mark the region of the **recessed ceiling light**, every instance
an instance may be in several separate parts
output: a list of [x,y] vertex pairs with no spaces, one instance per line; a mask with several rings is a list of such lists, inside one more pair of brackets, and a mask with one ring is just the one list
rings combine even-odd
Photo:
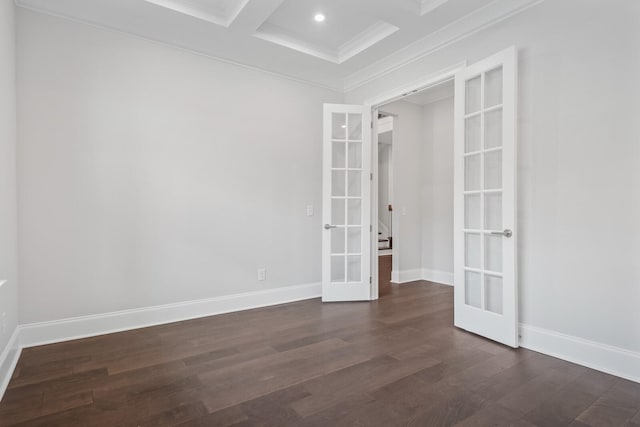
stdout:
[[314,20],[317,22],[324,22],[326,18],[325,15],[321,13],[317,13],[314,17]]

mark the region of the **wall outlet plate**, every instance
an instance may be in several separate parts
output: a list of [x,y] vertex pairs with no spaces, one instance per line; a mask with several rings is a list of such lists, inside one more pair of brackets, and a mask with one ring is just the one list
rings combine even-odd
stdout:
[[257,272],[258,280],[259,281],[265,281],[266,279],[266,268],[259,268]]

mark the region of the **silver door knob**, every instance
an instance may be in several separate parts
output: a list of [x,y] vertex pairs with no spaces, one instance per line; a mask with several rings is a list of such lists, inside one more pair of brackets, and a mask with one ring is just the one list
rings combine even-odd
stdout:
[[508,238],[512,237],[513,233],[512,230],[508,229],[503,230],[505,231],[499,232],[491,232],[492,235],[501,235]]
[[325,224],[324,227],[324,229],[328,230],[334,228],[338,227],[337,226],[328,224]]

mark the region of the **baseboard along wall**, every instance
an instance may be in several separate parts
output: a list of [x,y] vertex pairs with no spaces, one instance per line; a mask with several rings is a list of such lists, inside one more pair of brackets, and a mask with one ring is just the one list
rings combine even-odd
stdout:
[[413,269],[396,271],[392,271],[391,276],[391,282],[399,284],[422,280],[445,285],[453,286],[454,280],[454,274],[450,272],[428,269],[421,268],[419,269]]

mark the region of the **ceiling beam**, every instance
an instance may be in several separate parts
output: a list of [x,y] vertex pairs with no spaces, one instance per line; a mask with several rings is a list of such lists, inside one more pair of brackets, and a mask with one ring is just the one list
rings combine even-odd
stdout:
[[258,28],[267,20],[284,1],[285,0],[250,0],[247,4],[240,12],[233,23],[229,28],[233,32],[253,35]]

